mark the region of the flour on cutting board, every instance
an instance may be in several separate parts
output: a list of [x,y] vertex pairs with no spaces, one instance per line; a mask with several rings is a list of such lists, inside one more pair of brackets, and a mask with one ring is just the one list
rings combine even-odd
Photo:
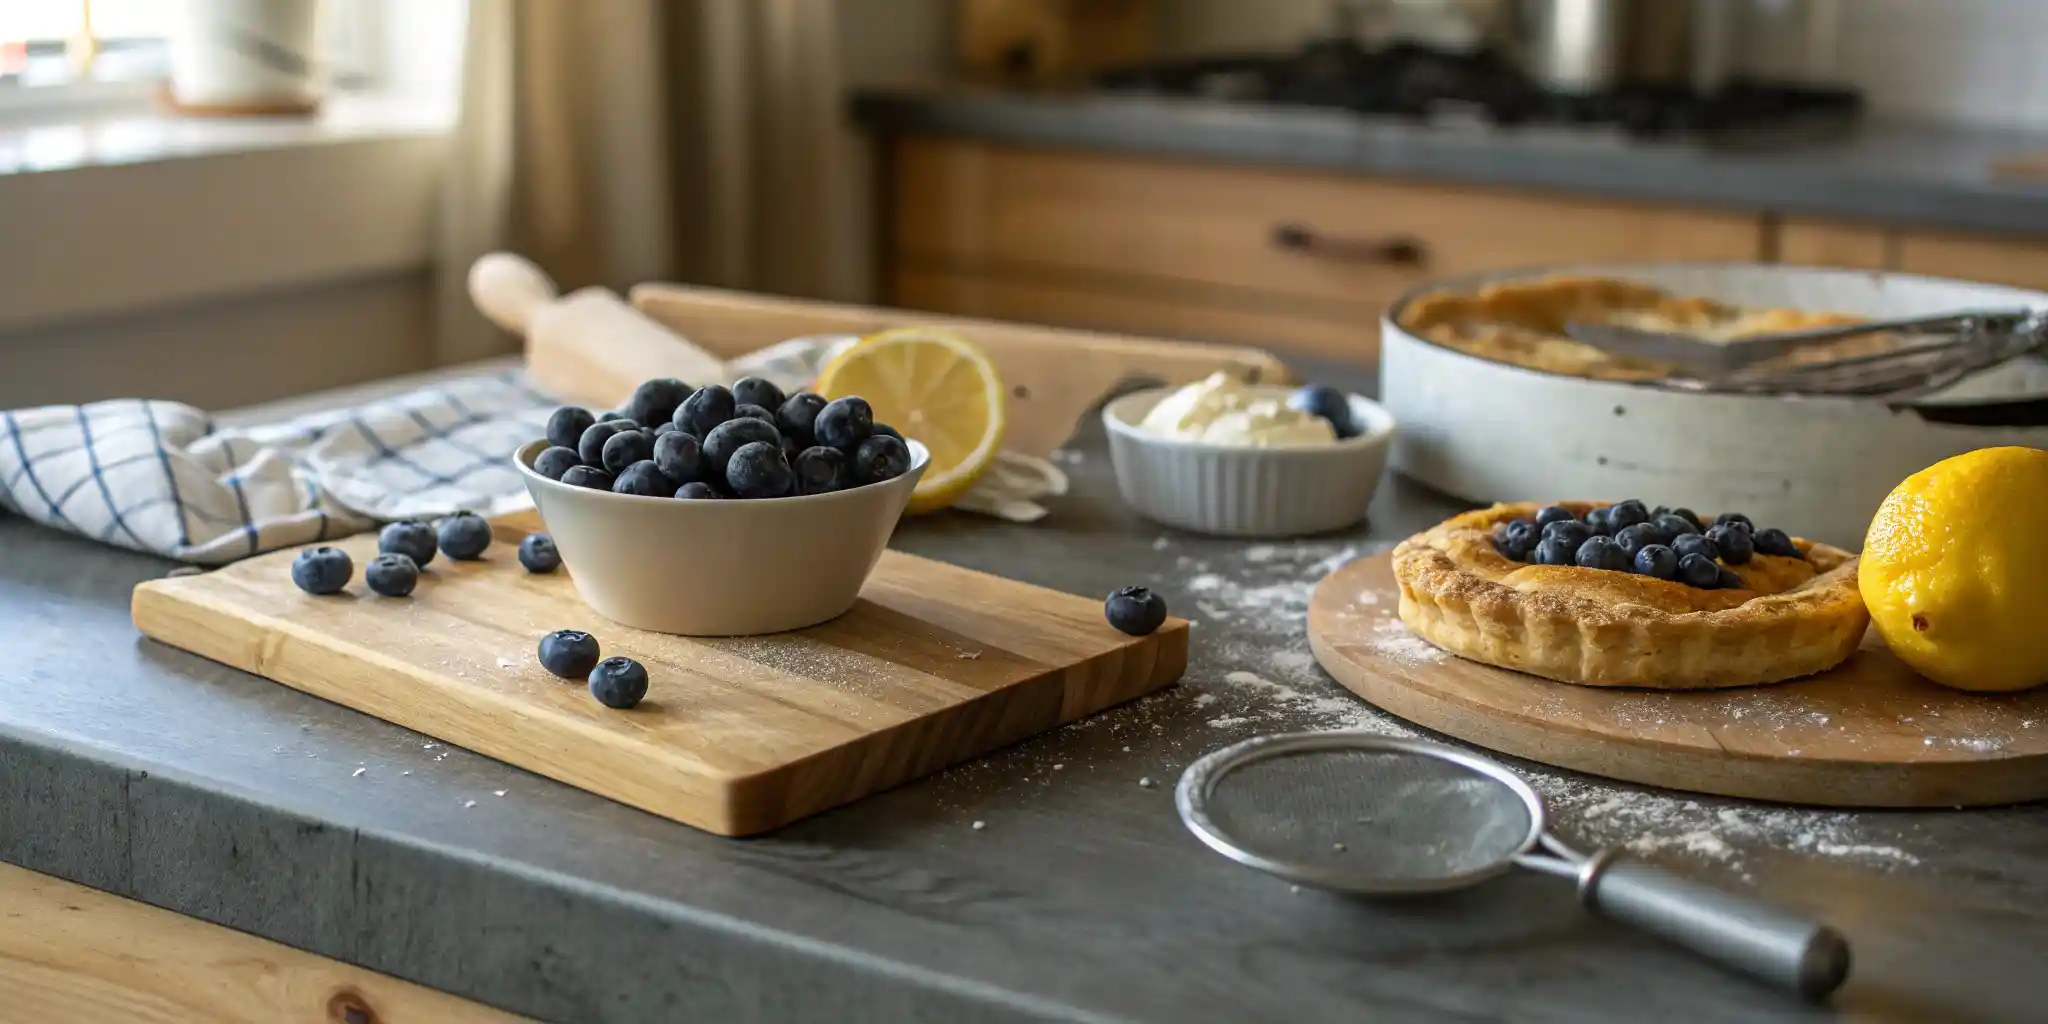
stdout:
[[[1182,607],[1192,604],[1230,629],[1194,639],[1195,653],[1181,686],[1095,717],[1119,733],[1135,727],[1156,734],[1167,733],[1163,722],[1192,718],[1205,725],[1185,747],[1178,736],[1164,737],[1184,762],[1227,742],[1270,732],[1345,729],[1409,738],[1424,732],[1367,704],[1336,684],[1317,665],[1308,647],[1306,617],[1313,591],[1324,575],[1385,547],[1314,542],[1295,545],[1257,544],[1206,558],[1179,555],[1174,573],[1158,581],[1158,590]],[[1745,872],[1753,858],[1768,853],[1833,858],[1886,869],[1919,864],[1917,855],[1889,840],[1895,828],[1846,812],[1764,805],[1650,789],[1519,763],[1515,767],[1543,796],[1556,829],[1584,846],[1621,846],[1634,852],[1707,861]],[[1370,618],[1367,643],[1380,655],[1404,665],[1420,665],[1449,660],[1451,656],[1405,630],[1390,598],[1368,591],[1355,602]]]

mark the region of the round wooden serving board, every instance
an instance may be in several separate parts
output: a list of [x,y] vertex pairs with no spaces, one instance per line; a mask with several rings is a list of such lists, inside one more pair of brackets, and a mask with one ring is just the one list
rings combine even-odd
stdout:
[[1388,555],[1355,561],[1321,581],[1307,615],[1311,645],[1320,663],[1345,687],[1390,713],[1432,730],[1509,755],[1612,778],[1684,790],[1782,802],[1855,807],[1932,807],[2010,803],[2048,797],[2048,687],[2014,695],[1976,695],[1950,690],[1924,680],[1891,655],[1873,631],[1852,659],[1829,672],[1777,685],[1706,691],[1661,691],[1586,687],[1561,683],[1454,657],[1410,633],[1398,618],[1399,591]]

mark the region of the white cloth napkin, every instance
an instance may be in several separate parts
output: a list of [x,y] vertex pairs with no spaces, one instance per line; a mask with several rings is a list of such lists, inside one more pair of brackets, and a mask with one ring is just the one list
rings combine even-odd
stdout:
[[[541,434],[556,402],[530,388],[519,371],[457,379],[345,409],[312,413],[273,424],[219,430],[205,412],[179,403],[133,399],[0,412],[0,508],[97,541],[201,564],[221,564],[269,550],[340,537],[389,521],[439,516],[463,509],[493,516],[532,505],[509,454]],[[1046,514],[1037,499],[1066,492],[1066,476],[1048,462],[1006,454],[958,507],[1027,522]],[[806,383],[837,339],[798,339],[734,362],[736,373],[764,375],[789,388]]]

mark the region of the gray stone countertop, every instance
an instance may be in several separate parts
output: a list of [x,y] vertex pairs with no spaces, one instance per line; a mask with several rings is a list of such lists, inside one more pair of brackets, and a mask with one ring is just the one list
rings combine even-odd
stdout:
[[1476,126],[1417,125],[1321,110],[1262,107],[1191,99],[1005,91],[937,85],[866,90],[851,100],[855,121],[875,130],[959,136],[1015,144],[1327,170],[1389,177],[1566,191],[1600,196],[2020,235],[2048,235],[2048,184],[1993,178],[1990,167],[2000,158],[2048,152],[2048,135],[1943,125],[1870,121],[1837,137],[1790,143],[1753,137],[1745,143],[1636,142],[1605,131],[1530,127],[1503,130]]
[[1525,872],[1453,896],[1374,903],[1295,889],[1214,856],[1180,828],[1170,790],[1181,767],[1214,746],[1263,732],[1338,727],[1413,732],[1336,688],[1308,656],[1302,615],[1320,574],[1438,520],[1456,506],[1397,478],[1385,482],[1368,523],[1347,534],[1269,545],[1188,537],[1138,521],[1117,501],[1099,429],[1083,429],[1065,459],[1076,489],[1045,522],[1026,526],[949,514],[905,525],[898,547],[1078,594],[1149,583],[1197,623],[1187,677],[1159,694],[755,840],[721,840],[139,637],[128,620],[129,588],[171,566],[10,520],[0,520],[0,609],[8,638],[0,666],[0,858],[538,1017],[559,1021],[1390,1020],[1989,1020],[2042,1019],[2038,973],[2048,941],[2048,817],[2039,808],[1875,813],[1796,809],[1641,789],[1516,762],[1549,803],[1558,832],[1583,844],[1623,844],[1673,866],[1826,916],[1857,943],[1857,970],[1832,1009],[1812,1009],[1580,911],[1567,885]]

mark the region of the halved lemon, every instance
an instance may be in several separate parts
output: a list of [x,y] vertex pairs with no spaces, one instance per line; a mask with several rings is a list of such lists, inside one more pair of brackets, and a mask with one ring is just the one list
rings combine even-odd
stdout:
[[877,422],[885,422],[930,449],[931,463],[912,495],[906,511],[916,514],[947,508],[965,494],[993,462],[1005,431],[1004,387],[992,362],[978,346],[959,334],[941,329],[912,327],[885,330],[866,337],[832,358],[819,374],[815,389],[828,399],[857,395],[869,402]]

